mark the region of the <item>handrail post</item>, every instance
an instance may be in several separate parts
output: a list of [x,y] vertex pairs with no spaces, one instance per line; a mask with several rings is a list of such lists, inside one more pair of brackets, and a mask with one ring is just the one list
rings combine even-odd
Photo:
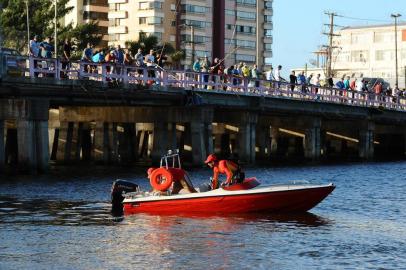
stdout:
[[34,78],[35,74],[34,69],[35,68],[34,61],[35,61],[33,57],[31,56],[29,56],[29,74],[30,78]]
[[101,64],[102,72],[102,82],[104,86],[107,82],[107,71],[106,64]]
[[55,58],[54,60],[54,64],[55,78],[59,80],[60,78],[60,62],[58,58]]

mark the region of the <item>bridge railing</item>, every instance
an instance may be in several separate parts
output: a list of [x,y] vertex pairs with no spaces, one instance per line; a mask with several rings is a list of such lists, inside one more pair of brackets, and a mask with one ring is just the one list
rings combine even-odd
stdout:
[[406,111],[406,96],[375,95],[375,93],[354,91],[310,85],[294,84],[283,82],[262,80],[258,78],[250,78],[232,75],[225,75],[179,70],[167,70],[157,66],[147,67],[130,66],[114,63],[73,62],[67,63],[58,59],[48,58],[39,58],[9,55],[3,55],[3,74],[11,76],[21,76],[33,78],[44,78],[58,80],[89,80],[98,81],[105,85],[116,84],[127,86],[134,85],[142,85],[148,87],[154,85],[178,87],[187,89],[244,95],[265,96],[287,99],[341,104],[355,106],[382,107],[394,110]]

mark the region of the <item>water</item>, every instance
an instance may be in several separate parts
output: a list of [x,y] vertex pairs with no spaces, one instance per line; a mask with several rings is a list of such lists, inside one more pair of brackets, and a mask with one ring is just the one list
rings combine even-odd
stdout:
[[[111,182],[116,178],[124,178],[138,183],[145,188],[149,187],[143,171],[128,171],[124,173],[124,169],[57,169],[49,176],[3,177],[0,186],[0,269],[312,269],[406,269],[406,162],[391,163],[349,164],[336,166],[304,167],[260,168],[246,170],[248,176],[255,175],[265,183],[281,183],[292,180],[306,180],[312,182],[334,182],[337,186],[334,193],[308,214],[296,215],[273,215],[269,214],[203,218],[199,217],[135,215],[116,219],[110,214],[109,195]],[[209,170],[197,170],[190,173],[196,185],[210,177]]]

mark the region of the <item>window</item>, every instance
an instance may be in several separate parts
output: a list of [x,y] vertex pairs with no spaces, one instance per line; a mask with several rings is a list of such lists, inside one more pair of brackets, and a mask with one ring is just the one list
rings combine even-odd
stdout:
[[255,20],[256,18],[256,13],[252,12],[238,11],[237,9],[236,14],[236,15],[238,19],[249,20]]
[[245,5],[255,6],[256,4],[256,0],[236,0],[237,5],[238,4]]
[[226,27],[226,29],[230,30],[234,30],[234,26],[236,28],[236,32],[244,34],[255,34],[256,32],[256,27],[250,26],[239,25],[235,25],[227,24]]
[[272,37],[272,30],[270,29],[264,29],[264,35],[267,37]]
[[351,36],[351,44],[359,44],[364,42],[368,42],[368,35],[365,33],[353,33]]
[[254,48],[256,47],[256,43],[255,41],[243,40],[236,40],[237,47],[246,48]]
[[183,4],[182,3],[181,8],[182,13],[202,13],[202,14],[206,13],[210,11],[210,9],[204,6],[200,6],[188,4]]
[[225,9],[225,15],[227,16],[231,16],[235,17],[236,14],[234,10]]
[[236,54],[236,61],[254,62],[255,62],[256,57],[253,55],[240,54]]
[[394,60],[395,56],[395,52],[392,50],[377,50],[375,53],[375,60],[378,61],[390,61]]
[[272,43],[265,43],[264,46],[265,51],[272,51]]
[[162,9],[162,2],[140,2],[139,5],[139,10],[143,10],[158,9]]
[[86,20],[103,20],[107,21],[108,19],[108,13],[100,12],[88,11],[84,11],[83,14],[83,19]]
[[376,43],[393,42],[394,42],[394,33],[382,32],[378,32],[374,33],[374,42]]
[[[210,40],[210,38],[205,36],[195,35],[194,36],[194,43],[202,43],[209,42]],[[181,37],[181,41],[184,42],[191,42],[191,35],[187,34],[182,34]]]
[[272,9],[272,1],[265,1],[264,3],[265,9]]
[[161,17],[148,17],[147,19],[147,23],[150,25],[162,24],[163,22],[163,18]]
[[190,26],[194,26],[196,28],[202,28],[211,27],[211,23],[210,22],[194,20],[190,20],[184,19],[185,20],[181,20],[181,24],[182,24]]
[[368,61],[368,51],[356,50],[358,51],[352,51],[351,54],[351,62],[362,62],[364,63]]
[[265,57],[264,60],[265,65],[272,65],[272,58],[270,57]]
[[139,23],[140,25],[145,24],[146,24],[146,19],[148,18],[144,17],[139,17]]
[[264,22],[268,23],[272,22],[272,16],[268,15],[264,15]]

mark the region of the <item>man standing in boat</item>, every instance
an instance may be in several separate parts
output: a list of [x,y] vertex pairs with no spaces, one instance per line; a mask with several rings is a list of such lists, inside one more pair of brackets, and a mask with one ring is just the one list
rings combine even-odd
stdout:
[[226,181],[220,186],[228,186],[235,183],[239,183],[244,181],[245,175],[241,170],[241,167],[236,163],[232,161],[228,160],[218,160],[214,154],[210,154],[207,158],[205,162],[209,167],[213,169],[213,176],[211,184],[211,189],[215,189],[219,188],[219,183],[218,178],[219,174],[226,174]]

